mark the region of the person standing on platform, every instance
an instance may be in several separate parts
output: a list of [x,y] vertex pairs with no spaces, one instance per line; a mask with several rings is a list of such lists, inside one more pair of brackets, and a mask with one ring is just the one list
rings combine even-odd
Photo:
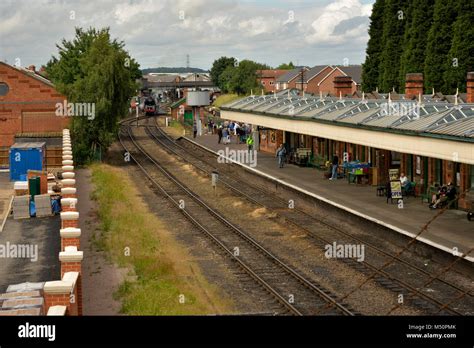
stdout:
[[246,141],[249,153],[253,150],[253,146],[254,142],[252,135],[250,135],[248,136]]
[[332,160],[332,175],[330,179],[328,180],[332,180],[337,179],[337,172],[339,161],[339,159],[337,153],[335,153]]
[[238,130],[240,126],[236,121],[234,124],[234,135],[237,136],[238,134]]
[[218,131],[217,129],[218,139],[218,144],[220,144],[223,136],[223,131],[222,126],[219,126]]
[[222,143],[225,145],[229,143],[229,131],[227,127],[225,127],[224,129],[223,127],[222,134],[223,138]]
[[197,123],[194,123],[193,126],[193,138],[196,138],[197,134]]
[[279,168],[283,168],[285,158],[286,154],[286,149],[282,143],[277,150],[276,153],[276,157],[278,157],[279,167]]

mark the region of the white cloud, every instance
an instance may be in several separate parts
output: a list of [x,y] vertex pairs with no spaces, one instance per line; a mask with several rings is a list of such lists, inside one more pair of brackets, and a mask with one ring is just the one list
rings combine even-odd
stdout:
[[[274,65],[291,60],[295,63],[311,65],[338,61],[341,51],[354,62],[361,62],[364,56],[368,21],[360,20],[370,16],[371,5],[366,5],[357,0],[339,0],[328,4],[330,0],[304,0],[289,2],[277,1],[273,7],[265,7],[271,2],[254,0],[242,1],[232,0],[85,0],[13,1],[1,0],[0,5],[0,60],[14,61],[15,57],[21,57],[24,65],[34,64],[38,66],[47,62],[51,55],[57,55],[56,44],[63,38],[72,39],[75,26],[111,27],[111,35],[125,41],[127,50],[135,57],[144,68],[157,65],[172,66],[186,65],[186,54],[190,54],[192,66],[209,68],[213,60],[223,55],[252,59]],[[75,11],[76,20],[69,19],[70,11]],[[294,20],[289,20],[289,10],[294,12]],[[180,19],[180,10],[184,16],[184,20]]]
[[359,25],[358,26],[340,34],[334,34],[335,28],[342,22],[358,17],[369,17],[371,12],[372,6],[371,4],[363,4],[358,0],[339,0],[326,6],[319,17],[311,23],[312,31],[306,38],[307,42],[311,43],[332,42],[336,44],[341,44],[349,39],[363,35],[365,38],[367,35],[367,27]]

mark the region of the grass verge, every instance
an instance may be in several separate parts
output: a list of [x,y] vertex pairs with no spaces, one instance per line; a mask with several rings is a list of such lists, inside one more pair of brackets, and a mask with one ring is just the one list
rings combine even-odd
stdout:
[[167,227],[149,209],[138,195],[138,191],[133,181],[126,171],[106,164],[91,164],[92,178],[95,188],[92,197],[97,202],[101,228],[101,233],[95,242],[105,251],[112,261],[120,266],[129,268],[135,276],[133,281],[128,280],[124,282],[116,293],[116,297],[122,302],[122,312],[131,315],[191,315],[225,313],[231,312],[232,304],[221,296],[218,289],[214,285],[210,285],[202,275],[198,266],[192,262],[186,250],[174,240]]
[[240,96],[236,94],[225,94],[220,96],[211,104],[215,107],[219,108],[223,105],[231,102],[240,98],[243,98],[243,96]]

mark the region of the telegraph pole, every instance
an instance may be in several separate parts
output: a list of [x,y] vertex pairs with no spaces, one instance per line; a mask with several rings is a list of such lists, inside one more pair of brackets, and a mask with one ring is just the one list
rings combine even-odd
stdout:
[[302,67],[301,70],[301,86],[302,96],[304,92],[304,67]]

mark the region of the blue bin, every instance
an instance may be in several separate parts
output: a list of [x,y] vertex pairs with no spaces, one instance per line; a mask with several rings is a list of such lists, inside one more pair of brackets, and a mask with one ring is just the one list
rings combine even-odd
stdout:
[[29,142],[27,143],[16,143],[11,146],[9,153],[10,177],[10,181],[26,181],[28,170],[42,170],[45,166],[45,162],[46,146],[44,142]]

